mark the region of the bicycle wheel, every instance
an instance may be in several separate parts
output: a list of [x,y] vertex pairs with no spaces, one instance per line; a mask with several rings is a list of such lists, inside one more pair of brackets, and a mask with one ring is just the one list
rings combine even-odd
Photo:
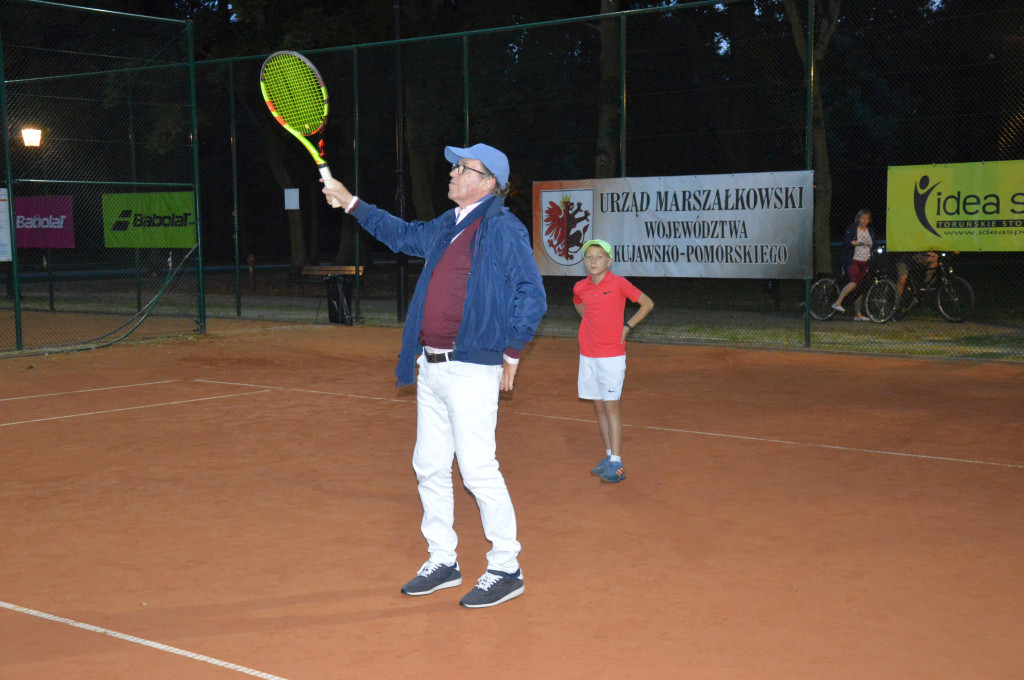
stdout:
[[943,317],[952,322],[963,322],[973,310],[975,299],[973,289],[967,281],[957,276],[953,276],[942,281],[938,287],[936,301],[938,310]]
[[888,279],[879,279],[872,284],[865,296],[865,305],[868,318],[877,323],[884,323],[892,319],[896,311],[897,299],[896,285]]
[[821,320],[826,320],[832,316],[837,312],[832,308],[832,304],[838,299],[839,293],[838,286],[833,278],[822,278],[815,282],[811,287],[810,291],[809,312],[814,319]]

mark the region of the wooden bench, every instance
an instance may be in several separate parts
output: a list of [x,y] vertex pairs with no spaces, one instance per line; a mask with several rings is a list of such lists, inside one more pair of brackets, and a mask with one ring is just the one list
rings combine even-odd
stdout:
[[[322,292],[325,279],[330,276],[339,275],[350,281],[357,273],[355,265],[306,265],[301,269],[301,273],[297,276],[292,276],[293,283],[298,284],[303,294],[307,294],[307,289],[310,284],[314,284],[319,287],[315,291],[318,293]],[[359,266],[358,271],[359,276],[363,275],[365,267]]]
[[[318,277],[322,278],[333,275],[344,275],[352,276],[356,275],[356,267],[352,265],[305,265],[301,271],[302,278],[309,278]],[[359,277],[363,275],[364,267],[360,266],[358,271]]]

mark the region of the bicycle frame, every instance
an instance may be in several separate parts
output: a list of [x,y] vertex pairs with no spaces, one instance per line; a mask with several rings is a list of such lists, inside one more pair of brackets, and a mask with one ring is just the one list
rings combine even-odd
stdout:
[[[885,270],[885,265],[878,258],[884,252],[884,248],[878,247],[861,284],[847,295],[848,300],[863,297],[863,304],[871,320],[882,324],[893,316],[895,309],[895,285]],[[843,270],[837,276],[818,279],[811,287],[811,301],[809,312],[814,319],[825,320],[835,315],[837,311],[831,306],[837,299],[842,288],[849,284],[849,278]],[[887,299],[891,298],[891,302],[882,311],[873,311],[868,303],[868,292],[877,287],[884,287],[892,290]]]
[[[900,318],[905,317],[914,308],[926,301],[930,301],[938,313],[951,322],[962,322],[974,309],[974,293],[969,283],[961,277],[954,275],[953,268],[948,262],[946,253],[939,253],[935,267],[912,269],[908,274],[907,284],[900,301],[901,307],[898,313]],[[934,272],[929,278],[929,272]]]

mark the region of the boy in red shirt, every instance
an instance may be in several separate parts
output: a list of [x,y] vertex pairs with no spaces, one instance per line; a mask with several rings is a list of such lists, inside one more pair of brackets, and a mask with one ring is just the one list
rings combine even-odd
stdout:
[[[654,307],[653,301],[626,279],[610,272],[613,249],[605,240],[593,239],[583,244],[584,264],[590,276],[575,283],[573,291],[574,306],[582,318],[579,333],[580,355],[578,386],[579,398],[591,400],[594,405],[601,434],[606,449],[604,459],[590,472],[606,482],[616,483],[626,478],[621,460],[621,417],[619,405],[626,367],[625,342],[628,334]],[[641,306],[628,322],[623,322],[626,298]]]

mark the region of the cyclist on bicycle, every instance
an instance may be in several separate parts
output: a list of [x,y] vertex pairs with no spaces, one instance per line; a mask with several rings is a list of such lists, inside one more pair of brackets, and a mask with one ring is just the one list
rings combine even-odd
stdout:
[[[841,304],[849,294],[861,285],[869,269],[875,235],[873,231],[869,226],[871,219],[871,211],[863,209],[856,214],[854,222],[845,232],[843,238],[843,252],[840,262],[840,266],[849,279],[832,308],[842,313],[846,311]],[[863,296],[859,290],[855,302],[855,320],[866,321],[871,320],[862,314]]]
[[927,285],[934,276],[938,265],[938,254],[934,251],[925,251],[923,252],[911,252],[903,253],[897,264],[897,307],[898,307],[907,283],[908,277],[912,272],[917,276],[923,271],[923,285]]

